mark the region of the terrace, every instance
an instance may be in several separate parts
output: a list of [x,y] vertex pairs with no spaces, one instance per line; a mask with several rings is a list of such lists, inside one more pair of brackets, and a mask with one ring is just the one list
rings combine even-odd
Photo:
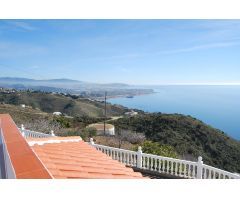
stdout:
[[59,178],[105,178],[109,179],[118,178],[144,178],[143,175],[159,178],[177,178],[200,179],[240,179],[240,175],[232,173],[204,164],[200,156],[196,162],[148,154],[143,153],[140,146],[137,152],[105,146],[97,144],[91,138],[89,143],[85,142],[79,137],[56,137],[52,131],[50,135],[29,130],[25,130],[24,126],[18,129],[14,122],[8,114],[0,115],[0,178],[33,178],[31,179],[40,178],[48,179]]

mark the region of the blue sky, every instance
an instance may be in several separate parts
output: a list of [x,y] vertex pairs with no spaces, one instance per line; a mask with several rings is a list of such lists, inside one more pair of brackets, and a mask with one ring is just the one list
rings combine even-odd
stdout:
[[1,72],[0,76],[21,77],[40,79],[61,78],[67,78],[91,82],[103,83],[118,82],[133,84],[193,84],[240,83],[240,20],[0,20],[0,66]]

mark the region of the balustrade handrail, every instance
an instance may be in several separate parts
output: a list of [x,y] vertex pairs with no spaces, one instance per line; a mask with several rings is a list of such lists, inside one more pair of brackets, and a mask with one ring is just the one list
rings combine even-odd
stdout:
[[[150,154],[142,153],[141,147],[139,147],[138,151],[134,151],[111,147],[94,143],[92,137],[90,140],[90,145],[94,146],[96,149],[101,151],[114,159],[119,161],[127,165],[133,166],[138,168],[143,169],[149,170],[161,173],[169,174],[180,177],[189,178],[206,179],[204,178],[213,179],[218,178],[218,179],[222,178],[235,179],[240,179],[240,175],[226,171],[204,164],[201,157],[199,157],[197,162],[179,159]],[[116,155],[117,152],[117,157]]]

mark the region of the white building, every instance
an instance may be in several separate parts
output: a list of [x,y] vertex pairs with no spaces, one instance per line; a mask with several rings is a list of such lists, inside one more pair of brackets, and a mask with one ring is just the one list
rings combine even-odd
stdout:
[[21,104],[21,107],[24,108],[27,106],[25,104]]
[[63,114],[60,112],[53,112],[53,115],[59,116]]
[[[98,123],[96,124],[92,124],[87,127],[90,127],[95,128],[97,131],[97,135],[104,135],[104,124],[102,123]],[[115,135],[115,128],[114,126],[110,124],[106,124],[105,127],[105,131],[106,135]]]
[[138,115],[138,112],[136,112],[132,110],[133,111],[127,112],[124,114],[128,116],[133,116]]

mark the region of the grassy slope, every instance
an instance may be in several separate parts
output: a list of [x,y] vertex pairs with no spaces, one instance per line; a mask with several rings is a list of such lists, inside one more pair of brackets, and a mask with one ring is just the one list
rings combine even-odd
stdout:
[[30,122],[35,120],[39,120],[43,119],[48,120],[52,119],[52,116],[47,113],[43,112],[42,111],[30,108],[24,108],[24,109],[19,106],[12,105],[6,104],[0,104],[0,114],[6,114],[6,113],[10,114],[14,121],[18,126],[21,124],[25,124],[26,122]]
[[200,154],[203,158],[205,163],[215,166],[219,168],[234,172],[240,172],[240,142],[233,139],[229,137],[221,131],[213,128],[209,126],[198,120],[191,117],[177,114],[164,114],[156,113],[154,114],[147,114],[135,117],[129,118],[122,118],[112,123],[114,123],[125,128],[134,130],[145,133],[148,139],[159,143],[173,146],[180,156],[185,157],[191,158],[191,157],[196,159]]
[[[4,102],[4,103],[16,105],[25,104],[34,108],[38,108],[43,111],[50,113],[58,111],[71,116],[83,116],[85,115],[91,117],[102,117],[104,114],[104,107],[103,103],[97,102],[93,102],[86,99],[75,99],[61,95],[46,93],[38,92],[34,93],[28,92],[17,92],[19,93],[7,94],[0,93],[0,102]],[[123,107],[119,106],[112,106],[108,104],[107,107],[107,111],[109,116],[116,116],[122,114],[126,111]]]

